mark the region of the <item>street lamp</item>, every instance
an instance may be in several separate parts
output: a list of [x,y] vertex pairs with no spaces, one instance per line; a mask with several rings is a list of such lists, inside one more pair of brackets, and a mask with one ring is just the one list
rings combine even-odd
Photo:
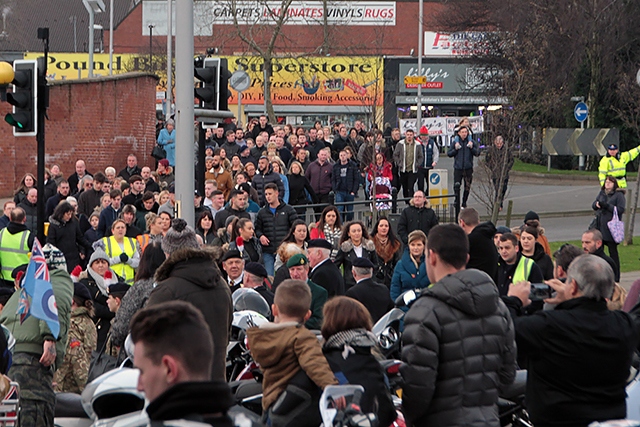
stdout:
[[103,0],[83,0],[83,3],[89,14],[90,21],[89,22],[89,65],[88,76],[93,78],[93,71],[94,63],[93,59],[94,53],[94,17],[96,13],[104,12],[105,6]]

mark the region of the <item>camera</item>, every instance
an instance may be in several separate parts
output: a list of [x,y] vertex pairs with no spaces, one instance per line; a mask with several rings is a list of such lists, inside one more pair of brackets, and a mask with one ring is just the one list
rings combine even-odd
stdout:
[[552,297],[553,289],[548,285],[544,283],[531,283],[531,288],[529,298],[532,301],[537,301],[547,299]]

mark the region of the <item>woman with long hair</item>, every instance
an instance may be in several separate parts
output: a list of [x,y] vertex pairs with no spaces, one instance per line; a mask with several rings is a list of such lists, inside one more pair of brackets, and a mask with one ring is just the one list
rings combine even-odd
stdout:
[[288,204],[290,195],[289,184],[287,176],[285,175],[287,172],[283,162],[279,157],[275,157],[269,161],[272,167],[272,171],[280,176],[284,187],[284,194],[280,196],[284,202]]
[[374,227],[371,236],[375,246],[378,259],[374,276],[378,282],[390,287],[393,274],[396,265],[402,256],[402,243],[396,236],[387,218],[380,217]]
[[426,235],[420,230],[413,230],[408,237],[408,245],[403,254],[401,260],[397,263],[393,273],[390,290],[391,299],[395,301],[397,297],[406,291],[414,289],[422,289],[427,287],[430,283],[426,269],[426,262],[425,251],[427,240]]
[[545,280],[549,280],[554,278],[554,265],[550,256],[546,254],[541,244],[536,241],[538,237],[538,231],[536,227],[527,226],[520,232],[520,251],[522,255],[533,260],[537,264],[541,271]]
[[37,184],[36,179],[34,175],[30,173],[26,173],[23,177],[17,189],[15,190],[13,199],[16,205],[20,203],[26,198],[28,191],[32,188],[36,188]]
[[603,237],[603,243],[608,248],[609,254],[618,267],[615,276],[619,281],[620,273],[620,261],[617,247],[619,243],[616,243],[608,227],[607,223],[613,219],[614,207],[621,218],[626,208],[625,190],[619,187],[616,179],[612,176],[607,176],[601,190],[592,205],[593,210],[596,211],[596,227],[601,233]]
[[[316,194],[307,178],[304,174],[304,170],[302,166],[299,162],[295,160],[291,162],[289,169],[289,174],[287,175],[289,188],[289,204],[293,206],[299,205],[303,205],[311,203],[317,203],[317,198]],[[296,210],[299,216],[304,216],[306,209],[302,208],[297,208]]]
[[154,279],[155,272],[166,259],[165,253],[162,249],[160,240],[155,240],[150,242],[145,249],[140,260],[140,263],[136,272],[135,281],[131,288],[122,299],[121,305],[116,314],[111,329],[111,342],[114,346],[121,347],[124,343],[129,331],[130,320],[136,312],[144,307],[154,287],[155,280]]
[[310,226],[310,239],[324,239],[332,244],[331,258],[333,261],[337,257],[340,242],[340,238],[342,234],[342,225],[340,216],[337,207],[331,205],[324,208],[322,212],[320,221]]
[[210,209],[206,208],[200,215],[197,219],[195,229],[196,233],[202,237],[204,244],[209,246],[212,245],[214,240],[216,236],[213,216]]
[[67,265],[67,271],[71,272],[76,266],[81,265],[81,257],[79,247],[83,248],[82,256],[90,254],[92,248],[90,244],[81,232],[79,222],[75,215],[75,209],[70,203],[63,201],[55,208],[53,213],[49,220],[49,227],[46,242],[56,247],[64,254]]
[[249,219],[245,218],[235,218],[231,225],[232,229],[229,246],[229,250],[238,250],[241,254],[246,263],[253,262],[263,263],[262,252],[262,246],[256,236],[253,222]]
[[356,258],[367,258],[376,266],[378,262],[375,245],[370,238],[367,229],[361,221],[351,221],[345,224],[341,237],[338,253],[334,262],[338,267],[342,266],[345,286],[345,292],[356,283],[351,270],[354,262]]
[[231,159],[231,166],[229,171],[232,175],[232,179],[235,179],[236,175],[239,173],[244,171],[244,166],[242,162],[239,154],[234,154]]
[[[307,243],[309,239],[309,231],[307,226],[305,222],[300,219],[295,219],[288,233],[283,240],[280,246],[285,245],[289,243],[294,243],[304,251],[306,251],[307,247]],[[274,265],[274,271],[278,270],[284,263],[277,254]]]
[[162,220],[162,235],[164,236],[168,231],[171,227],[172,216],[168,212],[164,211],[158,215]]
[[381,426],[390,426],[396,418],[396,412],[385,380],[385,376],[380,364],[374,355],[378,339],[371,333],[372,325],[370,314],[362,304],[354,299],[342,296],[336,296],[325,304],[323,310],[323,322],[321,332],[324,339],[323,352],[335,376],[348,384],[361,385],[364,389],[360,405],[364,413],[375,413]]

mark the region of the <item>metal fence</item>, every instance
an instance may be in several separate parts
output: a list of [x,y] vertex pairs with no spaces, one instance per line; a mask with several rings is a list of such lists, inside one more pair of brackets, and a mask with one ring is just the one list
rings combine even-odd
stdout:
[[[400,212],[407,206],[411,198],[398,198],[395,188],[389,201],[390,209],[381,210],[375,208],[375,203],[381,203],[370,199],[356,199],[352,202],[344,202],[336,203],[334,197],[333,192],[329,194],[330,199],[328,203],[319,204],[297,205],[292,206],[298,211],[299,216],[308,224],[319,221],[322,210],[327,206],[332,205],[337,207],[346,206],[353,206],[353,211],[349,214],[353,220],[362,221],[367,228],[371,229],[374,225],[373,221],[374,215],[373,210],[375,209],[377,217],[387,217],[395,233],[397,230],[397,223],[400,216]],[[457,223],[458,212],[455,207],[453,202],[454,194],[449,195],[433,196],[427,196],[426,199],[431,200],[445,199],[447,203],[431,206],[438,217],[440,223]],[[348,213],[343,211],[342,216],[343,223]]]

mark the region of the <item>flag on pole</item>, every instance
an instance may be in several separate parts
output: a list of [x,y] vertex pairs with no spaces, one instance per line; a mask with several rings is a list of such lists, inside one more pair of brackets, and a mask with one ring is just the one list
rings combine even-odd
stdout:
[[[31,315],[46,322],[53,335],[57,340],[60,330],[57,308],[55,298],[50,280],[49,272],[44,254],[41,246],[37,238],[33,242],[32,254],[27,269],[21,291],[21,296],[18,309],[18,314],[21,314],[21,322]],[[31,299],[30,304],[26,295],[23,299],[23,292],[27,294]]]

